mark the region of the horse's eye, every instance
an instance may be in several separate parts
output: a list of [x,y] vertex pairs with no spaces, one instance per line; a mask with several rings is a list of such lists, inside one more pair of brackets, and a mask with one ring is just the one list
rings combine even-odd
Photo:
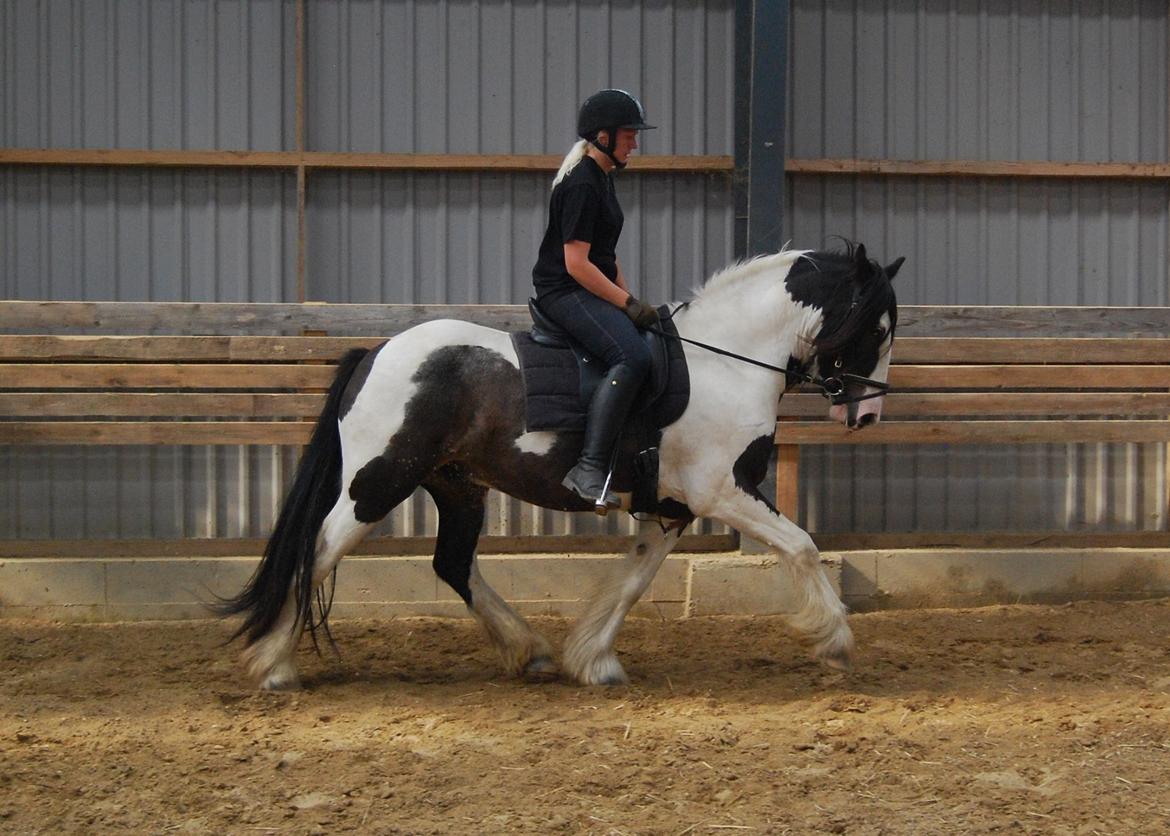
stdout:
[[887,330],[881,326],[876,327],[873,335],[879,340],[883,340],[887,334]]

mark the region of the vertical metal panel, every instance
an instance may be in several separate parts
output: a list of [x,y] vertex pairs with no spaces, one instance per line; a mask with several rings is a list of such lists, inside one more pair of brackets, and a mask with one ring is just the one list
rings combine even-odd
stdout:
[[90,2],[83,0],[16,0],[0,5],[0,47],[4,51],[0,81],[0,146],[58,148],[248,149],[281,150],[295,147],[292,69],[295,33],[293,0],[202,0]]
[[1163,161],[1167,153],[1167,7],[1161,0],[1119,0],[1088,2],[1037,0],[948,0],[926,3],[897,2],[793,0],[790,68],[789,155],[800,158],[841,157],[908,159]]
[[[313,174],[309,200],[309,296],[315,300],[337,302],[440,303],[522,303],[532,294],[531,271],[546,224],[550,173],[521,174],[322,172]],[[729,176],[621,174],[616,183],[627,219],[618,254],[636,291],[658,302],[683,298],[732,258],[731,187]]]
[[296,216],[295,177],[289,172],[260,170],[65,168],[0,168],[0,201],[4,251],[0,259],[0,290],[6,298],[52,300],[198,301],[281,301],[293,294]]
[[573,143],[576,108],[586,95],[609,85],[629,90],[641,98],[657,130],[642,136],[644,154],[731,154],[732,142],[734,0],[676,0],[657,3],[490,0],[311,0],[307,4],[309,87],[309,148],[330,150],[435,153],[561,153]]

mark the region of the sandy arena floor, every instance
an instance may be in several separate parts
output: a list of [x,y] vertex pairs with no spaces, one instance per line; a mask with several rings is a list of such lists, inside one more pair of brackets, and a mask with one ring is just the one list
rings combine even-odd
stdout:
[[[474,622],[460,620],[347,621],[334,624],[342,658],[301,655],[307,690],[291,695],[257,694],[244,682],[224,623],[77,625],[0,621],[0,833],[591,833],[595,834],[918,833],[1165,833],[1170,822],[1170,601],[876,613],[851,617],[860,648],[854,673],[832,674],[807,661],[807,649],[776,619],[631,620],[618,644],[634,685],[623,689],[583,688],[566,681],[534,685],[505,678]],[[539,620],[540,629],[559,643],[568,628],[562,620]]]

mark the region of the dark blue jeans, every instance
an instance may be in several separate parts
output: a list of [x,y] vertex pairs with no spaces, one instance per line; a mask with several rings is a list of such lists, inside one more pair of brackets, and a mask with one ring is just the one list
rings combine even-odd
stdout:
[[620,309],[582,287],[567,291],[554,291],[538,299],[541,310],[563,328],[591,354],[603,360],[610,369],[622,363],[627,365],[638,386],[649,372],[651,360],[649,349],[631,319]]

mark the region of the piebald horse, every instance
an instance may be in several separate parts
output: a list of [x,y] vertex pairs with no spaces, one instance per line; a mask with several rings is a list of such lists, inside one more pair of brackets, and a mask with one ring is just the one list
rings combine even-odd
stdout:
[[[433,570],[460,595],[496,647],[508,672],[542,678],[557,673],[551,645],[488,585],[477,566],[476,551],[489,487],[545,508],[586,512],[593,508],[560,485],[578,455],[580,433],[526,432],[524,394],[516,352],[507,333],[463,321],[438,319],[411,328],[372,350],[354,350],[343,358],[260,563],[248,586],[218,607],[221,614],[243,614],[244,664],[262,690],[298,688],[295,650],[306,627],[313,631],[325,619],[320,588],[348,552],[387,514],[422,485],[439,510]],[[622,622],[695,515],[722,521],[774,550],[797,594],[798,610],[788,619],[814,643],[814,655],[830,667],[847,668],[854,643],[845,610],[824,573],[811,536],[783,515],[759,491],[773,444],[778,400],[794,378],[815,379],[832,397],[829,416],[856,430],[879,420],[898,314],[892,280],[904,259],[883,267],[858,244],[841,253],[787,250],[738,263],[714,275],[672,318],[684,345],[692,388],[687,408],[661,437],[658,495],[665,510],[643,525],[633,547],[591,599],[563,648],[562,667],[582,684],[617,684],[629,681],[613,649]],[[707,350],[709,345],[741,357]]]

